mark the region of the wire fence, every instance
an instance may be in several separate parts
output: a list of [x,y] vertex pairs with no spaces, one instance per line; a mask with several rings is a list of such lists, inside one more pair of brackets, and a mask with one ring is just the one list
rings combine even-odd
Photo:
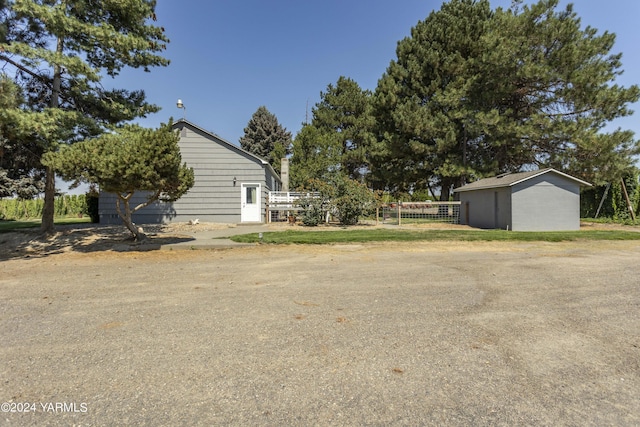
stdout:
[[457,201],[455,202],[405,202],[391,203],[383,205],[377,210],[377,221],[384,224],[396,225],[409,224],[434,223],[441,223],[460,224],[460,210],[461,202]]
[[[460,224],[460,210],[461,202],[397,202],[384,204],[376,209],[376,222],[391,225],[430,223],[441,223]],[[280,222],[284,221],[295,222],[297,217],[304,209],[299,205],[300,200],[318,197],[319,193],[311,192],[270,192],[267,201],[267,222]]]

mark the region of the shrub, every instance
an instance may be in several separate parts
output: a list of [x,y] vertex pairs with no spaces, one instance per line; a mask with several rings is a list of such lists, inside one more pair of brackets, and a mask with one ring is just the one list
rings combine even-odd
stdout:
[[326,213],[327,208],[338,220],[342,225],[354,225],[358,223],[360,217],[373,213],[378,203],[378,198],[374,192],[369,189],[363,184],[338,174],[326,182],[315,180],[311,184],[320,192],[320,198],[323,202],[322,206],[327,206],[324,210]]
[[297,205],[303,208],[302,219],[303,224],[307,226],[316,226],[322,222],[325,212],[322,201],[321,197],[304,197],[297,200]]
[[89,192],[85,193],[86,205],[86,211],[87,215],[91,218],[92,223],[99,223],[99,192],[94,188],[90,188]]

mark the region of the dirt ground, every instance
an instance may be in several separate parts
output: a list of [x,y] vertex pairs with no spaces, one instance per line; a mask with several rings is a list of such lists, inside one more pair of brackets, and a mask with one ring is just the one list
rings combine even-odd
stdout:
[[[0,260],[16,258],[46,256],[65,253],[81,253],[98,255],[103,252],[114,251],[134,251],[139,250],[141,245],[131,240],[131,235],[125,227],[112,225],[108,226],[85,223],[57,226],[55,234],[48,236],[42,236],[38,229],[29,229],[16,232],[0,233]],[[145,225],[144,230],[148,237],[147,245],[154,247],[190,240],[193,232],[212,231],[223,230],[238,227],[234,224],[205,223],[194,226],[186,223],[177,223],[158,225]],[[593,223],[581,223],[581,229],[616,230],[628,230],[640,232],[640,228],[615,224]],[[470,229],[470,227],[461,225],[437,223],[416,225],[403,225],[404,229],[418,228],[451,229]],[[309,227],[297,226],[293,228],[285,224],[270,224],[270,231],[290,230],[290,229],[314,231],[323,229],[323,227]],[[455,247],[467,244],[453,241],[449,246]]]
[[[68,245],[1,235],[0,274],[0,421],[9,426],[106,425],[505,425],[640,425],[640,246],[639,242],[497,243],[398,243],[315,246],[260,246],[220,250],[124,252],[108,251],[109,245],[121,244],[124,235],[64,232]],[[159,230],[155,238],[181,238],[182,230]]]
[[[54,234],[49,236],[42,236],[38,229],[29,229],[21,231],[0,234],[0,260],[5,259],[36,256],[45,256],[63,253],[97,253],[107,251],[117,250],[125,246],[134,251],[138,245],[131,240],[131,233],[123,226],[109,225],[109,226],[86,223],[57,226]],[[164,225],[149,225],[144,227],[150,242],[159,245],[177,242],[188,237],[195,228],[185,223],[176,223]],[[232,227],[226,224],[204,223],[197,226],[197,230],[214,230]]]

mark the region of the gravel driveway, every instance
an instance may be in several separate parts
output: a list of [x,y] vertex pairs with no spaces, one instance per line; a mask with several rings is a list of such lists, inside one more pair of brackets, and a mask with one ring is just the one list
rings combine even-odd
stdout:
[[0,377],[1,424],[12,426],[201,425],[275,426],[446,425],[528,425],[569,426],[640,425],[640,246],[635,242],[553,243],[428,243],[323,246],[262,246],[225,250],[71,253],[0,261]]

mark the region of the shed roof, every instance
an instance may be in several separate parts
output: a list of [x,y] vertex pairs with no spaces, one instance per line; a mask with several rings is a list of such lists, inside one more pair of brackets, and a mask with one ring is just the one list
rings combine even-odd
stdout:
[[176,129],[186,126],[208,138],[208,139],[216,141],[222,145],[232,150],[243,154],[253,159],[264,166],[279,180],[281,179],[267,160],[247,151],[236,145],[224,139],[218,135],[199,126],[183,118],[173,123],[173,128]]
[[455,189],[454,192],[460,192],[476,190],[506,187],[510,187],[530,179],[549,173],[553,173],[575,182],[582,186],[592,186],[587,182],[551,168],[546,168],[533,171],[528,171],[524,172],[503,174],[493,177],[482,179]]

